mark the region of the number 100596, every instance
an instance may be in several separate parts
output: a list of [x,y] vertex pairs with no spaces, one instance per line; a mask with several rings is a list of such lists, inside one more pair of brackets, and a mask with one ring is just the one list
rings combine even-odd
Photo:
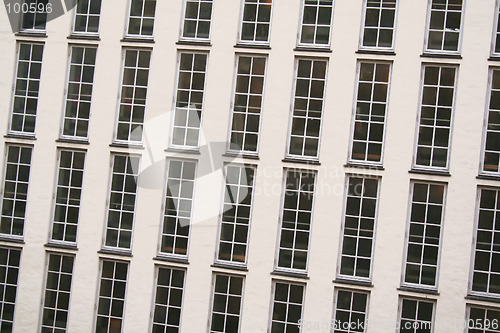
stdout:
[[14,13],[17,14],[22,13],[20,14],[32,13],[30,14],[39,13],[51,13],[52,11],[52,4],[50,3],[45,3],[47,4],[41,3],[23,3],[21,4],[16,2],[16,3],[11,4],[11,3],[6,4],[6,6],[8,14]]

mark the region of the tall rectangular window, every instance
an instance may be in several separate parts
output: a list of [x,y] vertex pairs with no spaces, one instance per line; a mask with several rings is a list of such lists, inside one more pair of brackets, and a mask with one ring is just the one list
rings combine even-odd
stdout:
[[117,333],[122,332],[124,309],[127,283],[128,269],[128,263],[108,260],[102,260],[101,266],[100,279],[95,329],[96,332],[111,333]]
[[243,11],[241,20],[240,35],[240,42],[245,43],[269,43],[269,38],[271,21],[272,5],[272,0],[243,0]]
[[336,290],[335,305],[333,327],[336,333],[365,332],[365,327],[368,308],[368,293],[349,290]]
[[360,48],[363,49],[388,49],[390,50],[394,48],[394,43],[395,21],[397,6],[397,0],[364,0],[365,8],[361,43]]
[[210,37],[210,32],[213,0],[184,0],[185,9],[181,35],[181,39],[192,40],[203,40],[208,41]]
[[403,298],[400,300],[399,321],[399,325],[400,329],[399,332],[424,333],[429,333],[433,332],[433,328],[434,306],[435,302],[407,298]]
[[142,50],[126,49],[125,51],[123,67],[122,82],[116,133],[116,141],[126,142],[139,143],[142,141],[142,136],[145,113],[151,51],[143,49]]
[[85,152],[60,150],[58,174],[54,206],[54,213],[52,225],[51,240],[56,241],[76,243],[77,231],[81,198],[85,158]]
[[160,253],[174,255],[186,256],[188,251],[189,236],[193,205],[195,180],[196,174],[196,162],[179,160],[169,160],[167,171],[166,192],[163,225],[161,237],[161,242]]
[[308,253],[314,200],[315,180],[316,174],[309,172],[297,170],[285,170],[285,181],[281,227],[279,240],[277,268],[300,270],[304,271],[307,269]]
[[327,60],[322,60],[297,59],[295,78],[295,90],[292,116],[288,147],[288,155],[292,156],[316,159],[319,157],[319,146],[324,99],[326,80]]
[[3,192],[1,217],[0,226],[0,233],[5,235],[16,236],[22,236],[24,228],[30,172],[31,159],[32,155],[32,147],[8,145],[7,151]]
[[74,139],[84,139],[88,138],[88,133],[92,95],[96,58],[96,54],[97,48],[90,46],[71,46],[71,52],[65,109],[62,132],[62,137],[68,137]]
[[67,324],[69,312],[70,295],[71,289],[73,269],[74,260],[74,256],[70,255],[56,254],[49,254],[46,276],[46,280],[43,303],[41,328],[41,332],[48,333],[58,333],[67,332]]
[[500,311],[497,307],[496,309],[478,306],[474,306],[470,305],[467,310],[468,311],[467,322],[467,332],[472,333],[500,333]]
[[260,124],[263,98],[263,93],[265,81],[266,65],[267,58],[262,56],[240,55],[237,58],[237,64],[233,105],[230,134],[230,145],[229,150],[251,154],[257,153],[259,141]]
[[97,34],[99,31],[99,26],[101,7],[101,0],[78,0],[75,11],[75,20],[73,28],[73,33],[88,34]]
[[374,240],[374,236],[376,225],[378,193],[378,179],[365,178],[350,176],[348,179],[345,208],[344,222],[342,232],[342,246],[339,271],[339,275],[343,277],[349,277],[365,279],[370,279],[373,258]]
[[301,332],[300,324],[302,317],[304,298],[305,289],[304,285],[281,282],[274,282],[274,287],[271,322],[271,327],[270,332]]
[[463,5],[462,0],[429,0],[428,21],[426,41],[426,51],[432,52],[449,53],[455,53],[459,52],[460,44],[460,37],[462,26]]
[[24,30],[45,31],[46,27],[47,17],[47,13],[52,12],[52,3],[49,3],[49,0],[24,0],[24,3],[22,3],[21,10],[23,14],[22,17],[22,29]]
[[490,85],[489,89],[490,98],[486,116],[487,118],[487,124],[485,129],[484,149],[482,160],[482,172],[486,174],[492,174],[490,175],[500,176],[500,69],[491,69],[490,74]]
[[108,214],[105,241],[105,246],[108,247],[130,250],[131,246],[137,189],[137,185],[139,157],[120,155],[114,155],[112,171]]
[[363,62],[358,63],[358,77],[355,109],[353,123],[350,160],[357,162],[368,163],[381,163],[383,154],[386,117],[387,112],[391,71],[391,64],[379,62]]
[[13,329],[13,323],[17,289],[19,270],[21,251],[16,249],[0,247],[0,321],[0,325],[2,332],[10,333]]
[[197,148],[199,145],[199,140],[203,107],[204,94],[207,63],[207,53],[181,52],[179,56],[178,71],[178,78],[175,107],[171,138],[171,144],[174,147],[187,148]]
[[215,273],[213,291],[213,300],[211,312],[210,333],[223,332],[239,332],[244,283],[244,277],[216,274]]
[[304,46],[311,46],[328,47],[330,43],[331,28],[333,9],[333,0],[303,0],[302,5],[302,17],[299,45]]
[[249,166],[225,165],[225,186],[223,208],[220,224],[220,230],[217,259],[223,261],[244,264],[246,261],[252,206],[254,187],[255,167]]
[[185,275],[185,271],[177,269],[165,267],[158,267],[157,274],[157,279],[155,289],[154,307],[152,325],[152,333],[177,332],[180,330],[180,324],[182,309],[183,294]]
[[477,219],[475,241],[471,287],[470,288],[472,292],[491,295],[491,296],[500,297],[500,203],[500,189],[479,188],[479,200],[477,210]]
[[412,184],[411,197],[411,201],[407,243],[404,278],[403,283],[433,288],[437,288],[437,272],[439,263],[441,231],[443,223],[445,196],[446,190],[445,185],[441,184],[420,183],[416,182]]
[[495,19],[494,24],[495,22],[494,30],[493,45],[492,52],[492,56],[500,56],[500,4],[497,0],[497,3],[495,9]]
[[422,89],[422,98],[420,107],[418,127],[418,135],[414,160],[415,166],[423,168],[444,169],[448,168],[449,155],[454,108],[456,77],[457,68],[443,65],[423,65]]
[[42,63],[43,52],[44,44],[36,44],[20,43],[18,49],[17,68],[13,101],[10,129],[11,132],[34,135],[38,101]]
[[130,9],[128,21],[127,35],[135,37],[152,37],[153,35],[154,24],[156,5],[156,0],[130,0]]

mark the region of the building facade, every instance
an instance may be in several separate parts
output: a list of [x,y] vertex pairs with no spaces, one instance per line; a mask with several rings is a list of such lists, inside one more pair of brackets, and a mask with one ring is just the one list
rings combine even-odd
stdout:
[[444,0],[412,1],[384,0],[126,0],[81,0],[75,1],[22,0],[6,2],[0,13],[0,96],[1,166],[0,273],[0,332],[500,332],[500,0]]

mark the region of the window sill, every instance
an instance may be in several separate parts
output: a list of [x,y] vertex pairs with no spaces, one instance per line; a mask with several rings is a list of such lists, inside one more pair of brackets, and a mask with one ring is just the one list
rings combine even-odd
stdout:
[[246,266],[237,265],[228,263],[217,262],[212,265],[211,266],[211,267],[216,268],[220,268],[239,271],[245,272],[248,272],[248,270]]
[[127,36],[120,40],[120,42],[139,43],[141,43],[154,44],[155,42],[153,38],[154,37],[146,37],[142,38],[138,37],[131,37]]
[[0,241],[16,244],[25,244],[24,240],[21,238],[12,238],[6,235],[0,235]]
[[131,144],[114,142],[109,145],[110,147],[119,148],[124,148],[139,149],[143,150],[145,149],[143,145],[142,147],[142,144]]
[[110,249],[104,249],[104,248],[98,251],[97,252],[97,253],[102,254],[114,255],[118,256],[129,257],[133,257],[133,256],[130,250],[126,250]]
[[205,46],[211,46],[213,45],[209,42],[211,41],[193,40],[180,40],[176,42],[176,45],[188,45]]
[[168,148],[164,150],[166,151],[164,152],[178,153],[184,153],[188,154],[199,155],[201,154],[199,150],[200,149],[191,149],[173,148]]
[[475,178],[479,179],[490,180],[500,181],[500,176],[488,175],[484,175],[484,174],[483,175],[479,175]]
[[355,52],[357,54],[369,54],[382,55],[386,55],[395,56],[396,54],[394,51],[390,50],[372,49],[360,49]]
[[87,139],[83,140],[74,139],[60,138],[55,141],[58,143],[64,143],[77,144],[88,145],[90,144],[88,140]]
[[488,60],[491,61],[500,61],[500,56],[496,55],[493,55],[489,57]]
[[99,41],[101,40],[99,36],[98,35],[74,34],[70,34],[67,38],[67,39],[72,40],[82,40],[95,41]]
[[488,302],[500,304],[500,298],[488,296],[473,295],[469,294],[464,298],[467,300],[483,301]]
[[287,277],[304,279],[308,280],[309,278],[307,274],[307,273],[296,272],[284,271],[275,269],[270,273],[271,275],[282,276]]
[[373,285],[371,282],[365,281],[355,280],[351,280],[344,278],[338,278],[332,281],[334,282],[334,283],[346,285],[360,286],[369,287],[373,287]]
[[281,161],[283,162],[298,163],[312,165],[321,165],[321,163],[317,160],[309,160],[297,158],[290,157],[286,157]]
[[44,247],[48,248],[61,249],[68,250],[72,250],[77,251],[78,249],[76,245],[77,244],[65,244],[59,243],[49,242],[46,244],[44,244]]
[[410,286],[402,286],[398,288],[397,289],[397,290],[402,291],[413,292],[425,294],[438,296],[440,295],[438,291],[436,290],[422,288]]
[[432,170],[413,169],[412,169],[407,172],[414,174],[433,175],[443,176],[447,177],[451,177],[451,175],[448,171]]
[[16,36],[25,37],[31,37],[46,38],[48,37],[46,33],[46,31],[39,32],[35,31],[20,31],[15,34]]
[[182,264],[189,265],[189,262],[187,258],[185,258],[171,257],[158,255],[152,259],[155,260],[165,262],[177,263]]
[[293,50],[296,51],[302,51],[313,52],[328,53],[332,53],[332,51],[329,47],[312,47],[302,46],[298,46]]
[[8,134],[4,136],[4,138],[15,139],[23,139],[27,140],[36,141],[37,140],[35,136],[33,135],[14,134],[13,134]]
[[462,56],[459,54],[451,54],[433,53],[425,52],[419,57],[426,58],[433,58],[452,59],[462,59]]
[[345,164],[344,167],[348,167],[365,169],[376,170],[385,170],[385,168],[381,165],[377,165],[363,164],[357,163],[349,162]]
[[227,152],[222,155],[222,156],[227,157],[244,158],[249,159],[258,160],[260,159],[258,155],[247,154],[243,153],[233,152]]
[[268,45],[254,44],[248,44],[238,43],[233,46],[236,48],[245,48],[258,49],[269,50],[272,48]]

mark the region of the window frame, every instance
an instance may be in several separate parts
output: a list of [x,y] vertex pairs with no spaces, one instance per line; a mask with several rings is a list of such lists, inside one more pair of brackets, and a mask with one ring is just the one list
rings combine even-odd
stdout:
[[[334,287],[333,299],[332,320],[332,325],[330,325],[332,333],[334,332],[333,328],[337,325],[336,313],[338,309],[338,293],[341,291],[350,293],[354,296],[354,293],[362,294],[366,294],[366,308],[364,313],[365,315],[365,329],[368,325],[366,324],[369,323],[369,315],[370,305],[371,291],[363,289],[358,289],[354,287],[345,287]],[[350,314],[352,311],[352,297],[351,300],[351,305]],[[362,331],[366,333],[366,329]],[[340,309],[343,310],[345,309]]]
[[[407,215],[405,223],[405,231],[404,246],[400,281],[400,285],[404,287],[415,288],[422,290],[428,290],[432,292],[437,292],[439,285],[443,242],[443,238],[446,215],[448,190],[449,184],[445,182],[431,181],[420,179],[410,179],[410,183],[408,199]],[[405,282],[408,252],[411,222],[411,217],[413,206],[413,196],[415,184],[424,184],[430,187],[431,185],[443,186],[443,199],[441,215],[441,223],[439,224],[440,230],[440,235],[438,247],[438,254],[436,260],[437,264],[436,265],[435,282],[434,286],[423,284],[417,284],[409,282]],[[422,242],[422,251],[421,258],[423,258],[424,249],[427,243]],[[427,220],[421,224],[428,225]],[[420,267],[422,267],[423,263],[419,263]],[[426,209],[428,206],[428,201],[426,204]],[[427,197],[429,197],[429,193],[427,193]],[[424,229],[424,236],[426,231]]]
[[[133,34],[129,33],[131,15],[132,3],[135,0],[128,0],[127,3],[126,21],[125,25],[124,38],[127,39],[135,39],[146,40],[146,41],[150,40],[154,40],[155,31],[156,15],[156,8],[158,1],[156,0],[138,0],[143,3],[142,8],[140,19],[141,17],[141,23],[140,27],[142,30],[144,15],[144,6],[146,1],[155,1],[155,15],[153,19],[152,35],[144,35],[140,33],[138,34]],[[138,17],[137,15],[133,17]]]
[[[297,48],[310,48],[323,50],[322,49],[330,50],[332,45],[333,27],[334,16],[336,0],[331,0],[331,5],[332,11],[330,19],[328,39],[328,44],[306,43],[301,42],[303,23],[306,1],[308,0],[301,0],[298,27],[296,44]],[[313,26],[318,27],[317,18]],[[318,1],[318,7],[322,6]]]
[[[356,164],[378,166],[382,166],[384,162],[385,148],[387,133],[387,125],[390,107],[392,81],[393,61],[389,60],[377,60],[363,59],[357,59],[355,84],[354,91],[349,140],[348,153],[348,164]],[[361,67],[363,63],[373,64],[374,66],[384,64],[389,66],[389,74],[387,85],[387,92],[385,106],[385,110],[383,128],[383,134],[381,144],[381,148],[380,161],[374,161],[354,159],[352,157],[354,141],[355,130],[357,110],[359,86],[360,84]],[[375,84],[375,72],[374,73],[374,79],[371,81],[372,89]],[[374,102],[373,100],[369,102],[371,107],[373,106]],[[366,123],[373,124],[371,119]],[[370,141],[367,136],[366,143]],[[371,111],[369,116],[371,117]]]
[[[44,36],[47,32],[47,28],[46,26],[49,20],[48,4],[53,5],[50,0],[22,0],[21,7],[19,23],[19,31],[23,33],[40,35]],[[36,28],[35,22],[37,15],[45,15],[45,21],[41,29]],[[32,27],[28,28],[23,28],[26,15],[33,15],[33,23]],[[33,14],[30,9],[27,11],[22,10],[23,5],[25,2],[28,6],[28,9],[32,2],[36,4],[36,10]],[[44,11],[39,11],[38,8],[39,3],[45,2],[44,7]]]
[[[199,0],[183,0],[182,9],[181,23],[180,26],[179,41],[194,42],[201,42],[210,43],[211,39],[211,34],[213,17],[214,1],[212,0],[207,1]],[[193,1],[198,2],[201,4],[203,2],[211,2],[212,4],[211,13],[209,23],[208,38],[194,37],[185,37],[184,34],[184,29],[186,17],[187,3],[189,1]],[[198,9],[198,16],[200,12],[198,7]],[[199,22],[199,18],[198,17],[197,22]]]
[[[229,297],[229,290],[231,281],[230,278],[237,278],[242,280],[242,284],[240,302],[240,307],[238,317],[238,333],[241,331],[241,323],[242,319],[245,294],[246,276],[242,274],[231,273],[227,273],[219,271],[213,271],[211,281],[211,292],[209,302],[209,312],[208,321],[207,332],[212,332],[211,328],[213,320],[214,310],[215,294],[216,280],[217,276],[226,276],[228,279],[228,293],[224,295],[228,297],[226,297],[226,308],[227,306],[227,301]],[[226,318],[228,315],[227,310],[224,314]]]
[[[23,247],[18,247],[6,245],[1,245],[0,249],[8,251],[8,255],[5,272],[6,282],[0,282],[0,288],[8,285],[12,286],[14,284],[7,283],[7,277],[8,271],[10,267],[17,268],[17,280],[15,286],[16,290],[15,291],[13,307],[13,313],[12,320],[3,320],[3,306],[5,303],[5,297],[6,293],[4,291],[0,300],[0,306],[2,307],[2,311],[0,313],[0,323],[3,327],[3,323],[7,321],[11,323],[14,329],[16,318],[17,310],[18,306],[16,306],[18,299],[19,279],[19,275],[21,268],[23,257]],[[11,253],[11,251],[15,251],[19,252],[19,261],[18,266],[9,265],[9,261]],[[0,266],[4,266],[1,263]],[[8,304],[12,304],[10,301]]]
[[[433,333],[435,332],[436,324],[436,317],[437,299],[433,298],[423,298],[416,296],[410,296],[405,294],[401,294],[398,296],[397,323],[398,327],[400,326],[402,319],[403,300],[415,301],[421,303],[419,302],[432,303],[433,305],[432,310],[431,327],[430,332]],[[418,313],[416,311],[415,316],[418,317]],[[401,332],[401,331],[396,329],[396,332]],[[415,310],[418,311],[418,309]]]
[[[398,17],[399,7],[399,0],[394,0],[396,4],[394,11],[394,19],[392,31],[393,31],[392,36],[392,44],[390,47],[374,46],[363,46],[365,27],[366,29],[366,14],[368,6],[368,0],[363,0],[362,14],[361,21],[359,40],[358,48],[359,50],[380,52],[381,51],[390,52],[394,52],[395,48],[395,44],[396,38]],[[380,31],[380,27],[378,27],[377,31]]]
[[[494,14],[492,34],[491,43],[491,47],[490,54],[491,58],[500,58],[500,27],[498,26],[500,23],[500,1],[496,0],[495,3],[495,10]],[[498,36],[499,42],[498,49],[499,47],[499,52],[495,52],[497,41],[497,37]]]
[[[466,333],[469,332],[471,322],[469,321],[471,320],[470,315],[472,308],[483,310],[485,311],[486,316],[488,311],[500,312],[500,308],[494,306],[481,304],[470,303],[466,303],[465,324],[465,329]],[[486,328],[482,327],[484,328],[475,328],[475,330],[481,330],[481,332],[485,333],[489,332]],[[494,330],[496,331],[500,331],[499,325],[499,322],[497,322],[497,329]],[[484,321],[482,324],[485,325]]]
[[[290,286],[298,286],[302,287],[302,295],[301,314],[301,318],[303,321],[306,296],[306,291],[307,287],[306,283],[298,281],[294,281],[282,279],[272,279],[271,283],[270,306],[268,318],[268,331],[266,332],[271,332],[272,330],[273,317],[275,301],[276,287],[277,284],[284,284],[288,285],[287,305],[289,304]],[[299,325],[299,332],[303,332],[300,327],[300,324],[296,323]],[[288,312],[288,306],[287,308],[287,314]]]
[[[266,92],[267,76],[269,55],[265,53],[240,53],[236,52],[235,57],[234,72],[233,77],[231,103],[229,113],[229,121],[227,138],[226,151],[231,154],[236,154],[246,156],[259,156],[260,146],[262,126],[262,120],[264,112],[264,104]],[[231,146],[232,126],[234,115],[234,110],[236,99],[236,90],[238,74],[239,61],[240,57],[248,57],[252,58],[252,67],[254,58],[261,58],[265,59],[265,65],[263,79],[263,84],[261,98],[261,103],[259,115],[259,120],[257,136],[257,143],[255,151],[243,150],[245,149],[238,150],[232,149]],[[253,78],[252,73],[248,77]],[[247,108],[245,115],[249,113]],[[246,129],[243,133],[247,133]]]
[[[71,30],[70,35],[85,36],[98,37],[100,33],[101,20],[102,8],[102,0],[97,0],[100,1],[99,11],[99,14],[91,14],[90,11],[91,2],[95,0],[89,0],[86,14],[78,13],[77,12],[78,2],[77,4],[74,8],[74,12],[71,26]],[[87,23],[85,31],[76,31],[76,22],[78,14],[83,15],[87,17]],[[88,20],[91,15],[99,17],[97,28],[97,32],[91,32],[87,31],[88,29]]]
[[[269,28],[268,32],[267,41],[256,41],[255,39],[256,35],[254,33],[254,40],[250,41],[251,40],[243,40],[242,38],[243,24],[243,20],[245,8],[246,0],[241,0],[239,19],[238,23],[237,36],[237,40],[236,45],[255,45],[263,47],[267,47],[270,45],[271,39],[272,26],[273,18],[274,7],[273,0],[271,0],[271,8],[270,13]],[[257,0],[257,5],[261,3],[262,0]],[[255,21],[256,26],[258,21]]]
[[[424,41],[423,54],[450,55],[459,55],[461,54],[463,34],[464,30],[464,17],[466,5],[466,0],[462,0],[461,8],[460,27],[458,34],[458,38],[457,49],[456,51],[438,50],[429,48],[429,40],[430,28],[432,9],[432,2],[436,0],[428,0],[426,12],[425,30]],[[444,34],[441,40],[441,45],[444,46],[444,38],[445,38]],[[443,33],[446,31],[446,26],[444,26]],[[448,4],[448,0],[446,0],[446,7]],[[448,9],[445,10],[448,12]],[[442,23],[445,24],[445,22]]]
[[[413,148],[411,169],[415,170],[445,172],[449,172],[453,143],[454,121],[455,117],[457,95],[460,65],[453,63],[443,63],[423,62],[421,65],[421,69],[420,80],[418,110],[417,108],[415,131]],[[447,158],[445,167],[417,165],[417,160],[419,133],[421,122],[421,118],[423,103],[425,72],[425,67],[439,67],[440,71],[444,68],[454,68],[455,72],[452,103],[451,107],[449,131],[449,140],[447,150]],[[433,128],[437,127],[433,124]],[[432,163],[432,156],[431,158],[431,165]]]

